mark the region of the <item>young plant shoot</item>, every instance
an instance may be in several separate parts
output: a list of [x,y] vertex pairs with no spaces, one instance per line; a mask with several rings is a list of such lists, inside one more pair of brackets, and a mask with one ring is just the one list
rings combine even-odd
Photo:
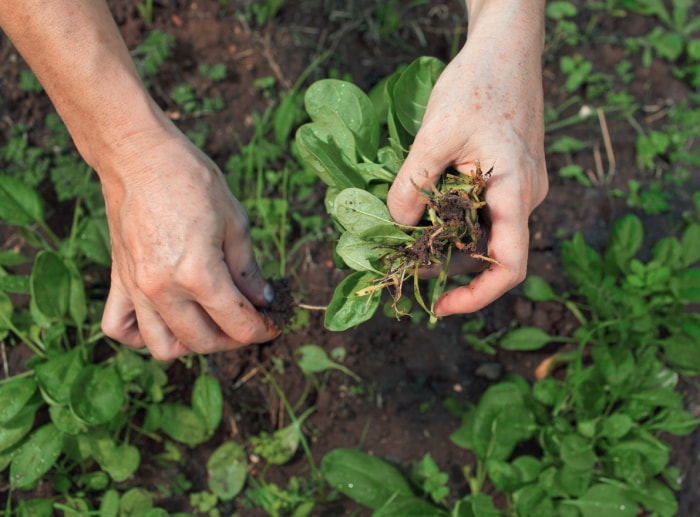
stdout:
[[[352,83],[333,79],[319,80],[306,91],[305,106],[311,120],[297,131],[296,140],[302,159],[327,185],[326,208],[341,234],[335,246],[336,261],[343,267],[355,270],[338,285],[326,311],[325,324],[329,330],[345,330],[370,318],[379,306],[382,292],[387,289],[393,300],[392,308],[397,315],[405,314],[403,285],[406,281],[413,280],[413,296],[434,322],[433,305],[444,290],[450,259],[454,250],[488,262],[494,260],[477,252],[477,242],[484,236],[480,223],[480,211],[485,205],[483,195],[489,171],[484,172],[478,164],[469,176],[447,170],[437,185],[422,191],[426,202],[426,214],[417,226],[400,225],[393,220],[386,205],[388,190],[408,153],[422,120],[430,93],[445,64],[435,58],[421,57],[384,80],[368,95]],[[439,274],[428,297],[424,298],[418,282],[418,272],[426,268],[439,268]]]

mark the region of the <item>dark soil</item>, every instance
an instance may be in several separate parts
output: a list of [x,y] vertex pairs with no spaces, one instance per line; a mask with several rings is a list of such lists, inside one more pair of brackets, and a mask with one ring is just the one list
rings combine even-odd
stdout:
[[[517,288],[475,315],[449,317],[429,330],[425,324],[377,316],[369,322],[347,332],[333,334],[323,328],[323,312],[311,312],[309,325],[284,333],[275,342],[207,357],[208,369],[220,379],[225,395],[224,422],[215,439],[191,451],[182,468],[144,463],[133,483],[156,491],[181,471],[193,484],[193,491],[206,490],[206,458],[221,441],[228,439],[243,441],[263,430],[270,431],[289,423],[281,402],[261,372],[272,371],[292,404],[305,392],[306,380],[297,366],[295,352],[302,345],[314,343],[329,351],[340,346],[347,352],[346,366],[363,378],[362,390],[353,388],[351,380],[337,371],[323,379],[322,389],[312,389],[307,403],[317,407],[306,426],[316,460],[337,447],[357,447],[404,466],[430,453],[459,493],[466,493],[461,469],[473,461],[468,453],[453,446],[448,438],[460,423],[441,403],[448,397],[464,404],[476,401],[488,384],[510,372],[533,379],[535,367],[553,350],[531,353],[500,351],[493,357],[473,350],[464,339],[462,325],[477,318],[484,322],[484,336],[516,324],[538,326],[551,334],[572,335],[577,321],[557,303],[528,301]],[[206,150],[221,167],[254,132],[254,113],[262,113],[276,95],[254,86],[256,79],[275,77],[277,93],[289,89],[302,72],[326,50],[331,56],[310,74],[308,81],[334,74],[347,75],[366,89],[418,55],[434,55],[446,61],[466,35],[466,19],[460,1],[431,1],[421,7],[401,8],[401,22],[388,32],[376,23],[377,0],[333,1],[287,0],[275,19],[258,28],[239,16],[249,1],[187,0],[155,2],[153,25],[148,28],[136,9],[137,0],[108,0],[127,43],[132,50],[152,28],[160,28],[177,37],[176,53],[153,83],[154,96],[183,129],[190,129],[199,120],[180,113],[168,93],[176,84],[189,83],[205,96],[222,95],[227,108],[204,119],[211,129]],[[608,120],[617,164],[610,183],[588,188],[559,176],[559,169],[569,163],[563,155],[549,156],[550,192],[546,201],[532,214],[529,273],[542,276],[560,291],[568,287],[559,260],[560,243],[580,230],[589,244],[601,250],[608,238],[609,223],[626,209],[624,203],[608,194],[615,188],[626,189],[627,180],[647,181],[635,164],[635,131],[625,120]],[[580,27],[594,26],[608,37],[583,47],[550,46],[545,56],[545,96],[548,107],[560,106],[570,95],[563,90],[558,64],[561,54],[579,52],[594,63],[594,70],[610,72],[623,57],[621,45],[614,43],[625,35],[645,35],[651,28],[648,18],[633,17],[581,19]],[[0,41],[0,145],[18,122],[26,124],[31,139],[40,144],[45,134],[43,119],[52,108],[44,95],[24,92],[19,87],[19,74],[24,65],[8,41]],[[325,306],[344,273],[334,267],[331,240],[305,242],[290,274],[290,293],[307,304]],[[655,62],[648,68],[637,65],[628,89],[652,114],[689,96],[689,86],[673,77],[667,63]],[[672,461],[683,473],[680,517],[700,516],[700,432],[692,436],[668,439],[674,449]],[[302,456],[287,466],[269,471],[266,480],[286,486],[288,475],[308,474]],[[232,73],[226,81],[214,84],[197,73],[201,63],[224,63]],[[183,398],[197,372],[176,364],[171,370],[171,384],[181,386]],[[672,218],[656,217],[645,220],[645,233],[654,240],[670,230]],[[571,135],[603,145],[599,126],[580,124],[569,129]],[[314,516],[366,515],[347,502],[319,510]],[[157,503],[171,511],[189,511],[187,496],[172,496]],[[699,187],[696,170],[692,184],[677,194],[675,209],[679,214],[688,204],[688,193]],[[692,383],[685,384],[689,409],[700,417],[700,395]],[[17,372],[26,358],[20,347],[10,350],[9,370]],[[0,226],[0,243],[4,246],[21,246],[21,239]],[[583,156],[586,170],[597,171],[595,153]],[[264,513],[239,508],[241,515],[255,517]],[[319,185],[317,208],[322,211],[322,189]]]

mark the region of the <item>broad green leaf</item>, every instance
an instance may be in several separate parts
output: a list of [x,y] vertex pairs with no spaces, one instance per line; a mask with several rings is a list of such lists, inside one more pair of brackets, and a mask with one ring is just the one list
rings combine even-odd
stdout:
[[627,494],[646,509],[651,512],[658,512],[659,517],[675,517],[678,513],[678,501],[675,494],[665,485],[656,479],[649,479],[645,485],[639,488],[629,487]]
[[520,472],[520,476],[523,482],[527,483],[535,481],[542,470],[542,462],[536,457],[528,455],[524,455],[518,457],[512,461],[512,465]]
[[52,499],[39,498],[30,500],[20,501],[17,510],[18,517],[51,517],[53,514],[54,505]]
[[576,506],[581,512],[583,517],[635,517],[638,512],[638,506],[626,493],[623,489],[612,485],[600,484],[596,484],[589,489],[583,496],[578,499],[569,500],[562,503]]
[[0,220],[4,220],[6,223],[16,225],[28,225],[37,222],[43,222],[44,218],[44,204],[40,195],[34,190],[15,178],[0,175]]
[[[357,153],[365,159],[370,161],[375,159],[379,142],[379,124],[373,103],[363,91],[351,82],[334,79],[326,79],[314,82],[308,89],[305,95],[305,106],[309,115],[314,122],[324,124],[335,133],[340,125],[351,133],[353,140],[352,145],[357,147]],[[350,154],[346,151],[347,156],[355,156]]]
[[12,250],[0,250],[0,266],[15,266],[28,263],[30,260],[22,254],[16,251]]
[[122,482],[128,479],[138,468],[141,461],[141,457],[138,449],[132,445],[115,443],[112,438],[105,433],[91,433],[88,437],[90,449],[94,458],[103,470],[116,482]]
[[0,290],[0,339],[4,339],[7,335],[12,325],[11,319],[14,307],[10,298],[3,290]]
[[99,509],[99,513],[100,517],[117,517],[119,510],[119,493],[114,489],[108,489],[102,496],[100,503]]
[[109,230],[106,216],[102,215],[100,216],[90,216],[82,221],[77,233],[76,246],[90,261],[102,266],[109,267],[111,264],[111,246],[109,234]]
[[208,439],[209,434],[205,425],[198,414],[190,407],[175,403],[165,403],[160,405],[160,428],[169,436],[175,440],[188,446],[193,447],[202,443]]
[[12,378],[0,384],[0,426],[9,422],[17,416],[27,404],[34,394],[37,388],[37,383],[33,377],[26,376]]
[[537,350],[552,342],[554,338],[538,327],[523,327],[514,330],[505,335],[499,342],[499,347],[507,350],[528,351]]
[[661,343],[664,353],[664,357],[668,362],[674,366],[692,374],[700,371],[700,353],[698,353],[698,343],[697,339],[683,334],[676,334],[672,337],[664,340]]
[[415,238],[402,231],[396,224],[378,224],[362,232],[360,236],[363,240],[372,242],[376,245],[384,245],[385,253],[387,250],[387,246],[393,246],[391,247],[406,245],[415,241]]
[[682,248],[683,262],[685,266],[689,266],[700,260],[700,224],[692,224],[686,228],[683,234],[681,242],[682,244]]
[[334,449],[324,456],[321,466],[323,477],[330,486],[359,504],[376,510],[392,498],[401,497],[414,497],[409,483],[397,468],[382,460],[356,450],[348,449]]
[[23,443],[12,460],[10,467],[10,483],[13,488],[22,489],[30,489],[47,472],[51,469],[61,453],[64,435],[56,429],[54,425],[49,423],[34,431],[29,437],[27,441]]
[[330,358],[324,349],[317,345],[309,344],[300,347],[296,352],[302,356],[296,362],[305,375],[324,372],[328,370],[335,369],[343,372],[359,381],[359,377],[343,365],[338,363]]
[[394,500],[387,505],[382,507],[373,513],[371,517],[449,517],[447,512],[443,509],[437,507],[425,500],[417,497],[407,499],[399,498]]
[[481,460],[495,459],[506,460],[519,443],[531,437],[535,429],[534,416],[525,403],[521,389],[513,382],[502,382],[491,386],[482,395],[473,417],[473,428],[472,432],[473,450],[477,457]]
[[[326,328],[333,331],[341,331],[357,325],[371,318],[379,307],[381,299],[381,289],[376,288],[375,282],[377,275],[370,272],[353,272],[337,286],[333,296],[326,309],[324,323]],[[366,289],[373,290],[367,294],[356,294]]]
[[388,209],[383,201],[365,190],[357,188],[348,188],[341,191],[335,199],[335,215],[342,226],[349,232],[359,236],[368,230],[378,225],[391,225],[395,224],[390,215]]
[[87,426],[75,414],[67,404],[53,404],[49,406],[49,413],[53,424],[62,432],[67,435],[76,435],[86,430]]
[[419,129],[434,85],[446,66],[440,60],[430,57],[419,57],[408,66],[399,77],[394,85],[392,90],[394,101],[392,105],[401,124],[411,135],[415,136]]
[[507,493],[511,493],[520,487],[523,483],[520,471],[512,464],[502,460],[490,459],[486,462],[487,472],[490,480],[499,491]]
[[0,277],[0,290],[20,294],[30,294],[30,287],[29,276],[23,275],[6,274],[6,275]]
[[32,429],[37,408],[29,406],[25,406],[22,411],[11,420],[0,426],[0,451],[6,451],[21,441]]
[[300,155],[305,164],[328,186],[343,189],[353,187],[362,188],[366,187],[366,181],[355,168],[350,158],[344,154],[338,144],[334,141],[332,133],[326,127],[312,123],[307,123],[300,127],[296,134],[296,141]]
[[69,402],[71,386],[75,380],[85,367],[80,348],[75,348],[56,356],[52,357],[47,361],[38,364],[35,368],[36,379],[42,391],[43,396],[51,404],[61,403]]
[[687,435],[695,431],[700,423],[700,419],[693,416],[693,414],[685,410],[676,408],[671,408],[662,412],[649,427],[650,431],[663,432],[667,432],[679,436]]
[[77,266],[72,259],[64,258],[64,263],[70,274],[70,281],[69,302],[68,311],[73,321],[76,325],[81,326],[87,318],[88,309],[84,283],[82,276]]
[[108,367],[97,365],[89,365],[84,367],[71,385],[70,396],[70,405],[76,415],[87,424],[96,425],[107,423],[118,414],[125,401],[125,386],[117,372],[115,367]]
[[381,164],[370,162],[362,163],[356,165],[357,170],[360,172],[367,182],[381,182],[390,184],[394,181],[396,174],[388,170]]
[[621,456],[628,452],[633,452],[638,454],[643,459],[646,466],[645,470],[650,475],[656,475],[663,471],[668,464],[670,455],[670,446],[649,434],[642,434],[638,437],[634,438],[629,438],[616,444],[608,449],[607,453],[608,457]]
[[680,296],[685,302],[694,303],[700,303],[700,268],[689,268],[684,271],[680,277]]
[[356,271],[371,271],[381,276],[382,272],[377,269],[374,263],[389,252],[387,248],[378,244],[369,242],[354,234],[349,232],[344,232],[341,236],[337,243],[335,251],[342,259],[348,267]]
[[558,298],[549,283],[541,277],[534,275],[530,275],[525,280],[523,284],[523,291],[526,297],[534,301],[544,301],[557,300]]
[[120,500],[119,511],[119,517],[145,517],[146,513],[153,508],[153,495],[145,489],[141,488],[131,488],[123,494]]
[[192,401],[192,406],[194,410],[200,417],[204,423],[209,433],[213,433],[218,427],[222,417],[223,409],[223,395],[219,382],[214,376],[203,374],[198,377],[193,386]]
[[560,451],[561,457],[564,464],[569,466],[573,469],[580,471],[587,471],[593,468],[597,460],[597,457],[593,449],[593,444],[592,440],[583,437],[577,434],[569,434],[564,437],[561,442]]
[[552,499],[548,496],[544,489],[536,485],[527,485],[513,494],[513,498],[517,515],[522,516],[553,517],[554,507]]
[[412,135],[401,125],[396,112],[396,106],[397,102],[393,94],[394,88],[400,77],[403,70],[394,73],[388,77],[385,83],[384,94],[384,99],[387,106],[387,115],[386,119],[389,136],[390,150],[391,148],[397,157],[402,157],[406,155],[412,144],[414,135]]
[[620,271],[627,271],[627,264],[629,260],[636,256],[642,246],[644,235],[643,226],[639,218],[633,215],[626,215],[619,219],[614,225],[608,245],[608,251],[607,255],[611,256]]
[[614,413],[603,420],[601,430],[601,436],[616,440],[625,436],[633,427],[633,421],[629,416],[623,413]]
[[491,499],[487,494],[481,493],[470,495],[463,498],[456,503],[452,514],[455,517],[501,517],[505,515],[496,509]]
[[57,253],[49,251],[42,251],[36,257],[30,278],[31,302],[40,315],[47,320],[52,321],[60,320],[67,312],[70,306],[71,288],[71,274],[61,258]]
[[207,462],[208,486],[210,491],[223,501],[229,501],[235,498],[241,491],[245,485],[247,474],[247,456],[245,451],[242,446],[235,442],[230,441],[222,444],[212,453]]
[[591,352],[597,369],[602,372],[607,382],[613,387],[618,388],[634,375],[635,371],[635,363],[633,353],[626,347],[611,346],[603,343],[592,347]]

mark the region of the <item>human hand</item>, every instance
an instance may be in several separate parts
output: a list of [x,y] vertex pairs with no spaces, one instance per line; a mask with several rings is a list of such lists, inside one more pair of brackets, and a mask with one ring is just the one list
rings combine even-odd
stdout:
[[148,347],[154,358],[168,360],[193,352],[206,354],[273,339],[280,331],[256,309],[267,306],[274,294],[262,276],[253,254],[247,217],[239,202],[232,196],[219,169],[177,130],[171,129],[132,137],[128,145],[133,147],[118,160],[102,163],[101,175],[113,250],[112,283],[102,322],[104,332],[116,340],[135,347]]
[[[434,309],[437,316],[477,311],[498,298],[525,278],[529,246],[528,216],[543,201],[548,189],[548,184],[544,153],[544,135],[541,67],[541,40],[525,37],[512,26],[500,30],[497,22],[480,24],[485,30],[471,32],[466,45],[441,74],[431,94],[423,121],[410,152],[389,192],[387,204],[393,217],[399,223],[413,225],[419,220],[425,208],[424,197],[418,192],[436,181],[449,165],[465,175],[474,172],[477,160],[485,170],[494,167],[485,191],[490,223],[487,255],[497,261],[467,284],[447,292],[437,302]],[[483,269],[483,263],[463,254],[453,252],[450,274],[472,272]]]

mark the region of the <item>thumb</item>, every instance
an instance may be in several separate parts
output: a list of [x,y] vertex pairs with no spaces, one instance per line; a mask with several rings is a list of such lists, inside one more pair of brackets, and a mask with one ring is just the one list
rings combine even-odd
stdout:
[[387,206],[392,216],[399,224],[414,225],[419,221],[425,209],[426,200],[422,192],[436,183],[444,171],[445,165],[435,154],[429,151],[430,147],[423,144],[419,132],[407,157],[400,169],[389,191],[387,199]]
[[225,260],[234,283],[240,292],[255,306],[259,308],[267,307],[274,300],[274,290],[264,277],[254,255],[251,242],[249,238],[229,239],[224,244]]

